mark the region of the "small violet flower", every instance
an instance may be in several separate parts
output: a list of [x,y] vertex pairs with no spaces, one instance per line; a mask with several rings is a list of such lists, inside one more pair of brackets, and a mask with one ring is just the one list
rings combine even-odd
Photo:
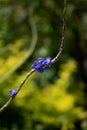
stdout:
[[32,68],[41,73],[45,70],[49,68],[51,64],[51,58],[49,57],[45,58],[39,58],[35,61],[34,62],[32,66]]
[[14,89],[9,91],[9,96],[11,96],[11,97],[15,95],[17,92],[18,91]]

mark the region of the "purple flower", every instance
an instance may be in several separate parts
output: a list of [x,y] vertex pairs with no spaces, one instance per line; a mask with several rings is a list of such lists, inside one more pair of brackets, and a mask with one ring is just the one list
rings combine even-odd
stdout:
[[49,68],[51,64],[51,58],[49,57],[45,58],[39,58],[33,63],[32,68],[41,73],[45,70]]
[[9,95],[12,97],[13,96],[17,93],[17,90],[14,89],[9,91]]

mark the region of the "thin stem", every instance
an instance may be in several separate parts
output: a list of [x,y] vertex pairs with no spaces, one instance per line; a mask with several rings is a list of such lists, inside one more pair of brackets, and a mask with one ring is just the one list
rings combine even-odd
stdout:
[[0,79],[0,83],[4,82],[8,77],[16,71],[19,67],[23,65],[26,61],[32,54],[33,53],[37,43],[37,39],[38,37],[36,25],[34,21],[33,14],[33,7],[31,12],[31,10],[28,10],[26,11],[30,13],[28,13],[30,26],[31,27],[32,37],[30,46],[28,51],[26,55],[25,53],[25,55],[13,68],[2,77]]
[[9,99],[0,109],[0,113],[4,111],[9,105],[19,92],[28,78],[35,70],[33,68],[32,70],[28,72],[20,84],[17,90],[17,93],[11,97]]
[[65,39],[65,30],[66,24],[65,20],[66,12],[66,0],[64,0],[64,4],[63,17],[63,21],[62,19],[63,23],[62,30],[62,35],[61,42],[58,54],[57,53],[56,57],[53,58],[51,62],[53,63],[57,61],[59,58],[61,54],[64,47]]
[[17,93],[18,93],[28,78],[35,70],[33,68],[32,70],[28,72],[23,80],[20,84],[18,88]]
[[7,108],[13,99],[11,96],[8,101],[0,108],[0,113],[4,111],[5,109],[6,108]]
[[[61,53],[64,47],[65,35],[65,25],[66,27],[65,22],[66,8],[66,0],[64,0],[64,4],[63,17],[63,23],[62,32],[62,36],[60,48],[58,53],[54,59],[53,58],[51,62],[53,63],[58,60]],[[27,73],[25,77],[20,84],[17,90],[17,93],[11,97],[10,98],[0,109],[0,113],[4,111],[12,101],[16,96],[19,92],[28,78],[35,70],[33,69]]]

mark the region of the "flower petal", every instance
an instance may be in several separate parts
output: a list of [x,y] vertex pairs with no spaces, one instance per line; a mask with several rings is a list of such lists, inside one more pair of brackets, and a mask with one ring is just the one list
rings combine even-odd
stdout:
[[41,73],[45,70],[49,68],[51,64],[51,58],[50,57],[44,58],[40,58],[42,57],[39,58],[33,63],[32,68]]
[[9,93],[10,96],[14,96],[17,92],[17,90],[13,89],[14,90],[10,90]]

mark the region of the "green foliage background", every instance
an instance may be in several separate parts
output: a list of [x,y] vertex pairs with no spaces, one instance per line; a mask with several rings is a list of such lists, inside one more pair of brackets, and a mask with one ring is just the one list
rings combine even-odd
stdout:
[[[23,87],[21,91],[17,96],[13,102],[4,112],[0,114],[0,130],[87,130],[87,0],[74,0],[72,1],[67,1],[66,27],[66,37],[64,50],[58,62],[52,65],[50,69],[46,71],[42,74],[34,73],[28,80]],[[45,57],[49,56],[53,58],[55,57],[58,51],[61,39],[62,19],[63,4],[63,0],[32,0],[34,1],[26,0],[0,0],[0,108],[9,98],[8,93],[12,88],[17,88],[22,80],[26,74],[31,68],[32,63],[39,57]],[[31,13],[37,29],[38,40],[35,42],[37,43],[35,47],[31,46],[31,42],[33,38],[32,33],[32,28],[30,24],[30,19]],[[33,51],[32,55],[28,55],[31,51],[32,47]],[[26,59],[27,54],[28,58]]]

